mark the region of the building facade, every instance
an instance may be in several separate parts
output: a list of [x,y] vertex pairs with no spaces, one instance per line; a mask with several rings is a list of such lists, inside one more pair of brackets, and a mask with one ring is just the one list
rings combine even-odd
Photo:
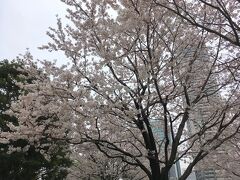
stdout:
[[[199,132],[202,127],[209,121],[212,114],[211,109],[221,101],[221,95],[217,92],[218,86],[217,81],[217,77],[209,72],[210,68],[211,70],[212,63],[209,57],[208,52],[206,47],[200,47],[196,48],[191,47],[185,49],[180,58],[182,66],[180,74],[188,74],[190,77],[188,83],[187,81],[189,99],[192,100],[196,99],[197,96],[205,95],[206,97],[197,102],[190,114],[190,119],[187,125],[188,127],[189,135],[193,135],[194,133]],[[199,163],[194,169],[194,173],[196,177],[196,180],[226,180],[230,179],[227,172],[223,169],[217,166],[212,162],[217,161],[216,157],[211,157],[211,163],[207,157]],[[212,128],[206,130],[203,136],[202,140],[203,142],[205,137],[206,139],[216,133],[217,129]],[[216,153],[224,153],[224,149],[222,148]],[[200,140],[199,143],[200,147],[202,142]],[[193,155],[194,158],[194,152]]]

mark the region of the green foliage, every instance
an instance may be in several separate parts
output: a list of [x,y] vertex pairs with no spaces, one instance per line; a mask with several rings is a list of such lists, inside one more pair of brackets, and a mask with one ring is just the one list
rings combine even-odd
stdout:
[[[46,158],[36,149],[32,146],[30,146],[29,150],[25,152],[20,151],[9,154],[8,149],[9,146],[20,147],[22,148],[29,144],[26,140],[18,140],[14,142],[12,141],[8,144],[0,144],[0,180],[34,180],[40,178],[44,180],[62,180],[66,178],[67,172],[65,168],[70,166],[71,162],[66,156],[66,144],[61,142],[57,143],[59,148],[51,155],[50,160],[46,160]],[[19,76],[23,73],[17,70],[21,66],[21,62],[9,62],[6,60],[0,62],[0,130],[5,132],[10,131],[7,125],[8,122],[11,122],[16,125],[18,124],[17,118],[7,115],[3,113],[8,109],[11,102],[17,100],[19,96],[23,91],[16,85],[16,82],[21,82],[25,81]]]

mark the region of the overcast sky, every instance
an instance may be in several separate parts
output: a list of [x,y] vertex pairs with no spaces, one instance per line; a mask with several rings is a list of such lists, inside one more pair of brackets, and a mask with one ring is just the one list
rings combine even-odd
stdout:
[[46,34],[46,32],[49,26],[56,27],[56,15],[57,13],[60,17],[64,17],[66,6],[59,0],[0,0],[0,60],[5,59],[12,59],[20,53],[24,53],[27,47],[29,48],[34,57],[39,58],[57,59],[59,57],[55,54],[51,54],[45,51],[39,50],[36,48],[46,43],[50,40]]

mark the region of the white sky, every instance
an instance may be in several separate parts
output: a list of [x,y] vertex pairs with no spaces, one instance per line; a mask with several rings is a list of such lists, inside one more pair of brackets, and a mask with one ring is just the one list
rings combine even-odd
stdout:
[[64,18],[65,11],[66,7],[64,3],[59,0],[0,0],[0,60],[7,59],[11,60],[21,53],[23,54],[28,47],[34,56],[34,57],[42,59],[46,58],[51,59],[58,59],[64,57],[55,53],[48,53],[47,51],[39,50],[36,48],[46,43],[50,40],[46,34],[49,26],[56,27],[56,14]]

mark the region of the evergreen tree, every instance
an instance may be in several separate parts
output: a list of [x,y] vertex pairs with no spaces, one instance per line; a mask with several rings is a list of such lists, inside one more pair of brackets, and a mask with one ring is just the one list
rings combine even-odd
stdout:
[[[0,180],[32,180],[40,178],[47,180],[60,180],[65,178],[67,174],[65,167],[70,167],[71,162],[66,156],[66,152],[63,150],[66,146],[60,142],[58,142],[59,148],[51,156],[49,161],[37,150],[32,146],[25,140],[20,139],[16,141],[10,141],[6,144],[0,143]],[[10,105],[11,101],[16,101],[21,93],[26,93],[17,86],[16,82],[24,81],[24,79],[18,76],[23,72],[18,71],[18,69],[22,64],[18,62],[9,62],[5,60],[0,63],[0,131],[5,132],[10,131],[9,127],[6,125],[10,122],[14,124],[14,125],[18,125],[18,121],[16,117],[10,116],[4,113],[8,109]],[[14,152],[10,154],[8,151],[11,146],[15,147],[19,147],[19,151]],[[29,146],[26,152],[23,150],[25,146]]]

